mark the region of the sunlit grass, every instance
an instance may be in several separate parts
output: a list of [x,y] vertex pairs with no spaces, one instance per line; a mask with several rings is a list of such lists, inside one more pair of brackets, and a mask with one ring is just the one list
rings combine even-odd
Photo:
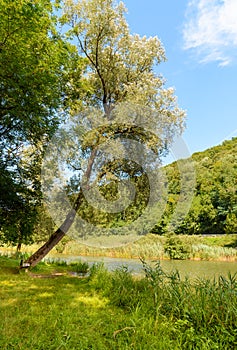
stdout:
[[[92,349],[96,350],[127,349],[142,350],[173,349],[234,349],[237,345],[237,331],[236,327],[237,317],[237,276],[220,277],[215,280],[203,279],[193,280],[180,278],[179,273],[175,271],[168,273],[163,271],[159,263],[151,266],[144,263],[145,278],[134,279],[125,266],[111,272],[107,271],[101,263],[92,266],[88,277],[84,278],[73,277],[67,274],[67,266],[47,265],[40,265],[38,269],[33,275],[23,272],[19,272],[17,260],[0,257],[0,350],[54,349],[83,350]],[[49,272],[54,272],[59,268],[66,273],[54,278],[36,278],[36,276],[48,276]]]

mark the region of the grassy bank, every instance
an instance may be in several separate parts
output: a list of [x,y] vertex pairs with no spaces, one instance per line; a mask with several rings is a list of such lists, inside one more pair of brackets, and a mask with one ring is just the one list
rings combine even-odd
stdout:
[[90,270],[88,277],[82,278],[73,277],[67,272],[70,267],[40,264],[30,275],[17,269],[19,261],[0,257],[0,310],[1,314],[0,323],[0,346],[2,350],[18,349],[27,350],[61,349],[76,350],[134,349],[138,350],[163,349],[234,349],[237,345],[237,331],[236,327],[237,317],[237,276],[221,277],[217,281],[203,280],[198,280],[194,282],[180,280],[178,272],[167,274],[161,269],[159,264],[152,268],[144,264],[146,277],[141,279],[134,279],[124,267],[110,273],[101,265],[94,265]]
[[[67,237],[52,251],[51,256],[64,255],[100,256],[104,256],[120,258],[136,258],[143,257],[146,259],[160,259],[160,260],[172,258],[184,259],[203,260],[237,261],[237,235],[209,236],[192,236],[178,235],[172,242],[172,237],[155,235],[149,234],[134,242],[125,244],[120,247],[108,248],[104,249],[95,246],[103,244],[103,238],[100,237],[94,240],[95,247],[93,247],[73,241],[72,241]],[[36,250],[39,246],[36,245],[32,246],[24,246],[22,251],[30,253]],[[0,249],[11,254],[15,252],[15,248],[4,248],[0,248]],[[110,237],[111,244],[118,245],[119,241],[116,242],[117,237]],[[172,251],[167,248],[172,249],[174,254],[172,256]]]

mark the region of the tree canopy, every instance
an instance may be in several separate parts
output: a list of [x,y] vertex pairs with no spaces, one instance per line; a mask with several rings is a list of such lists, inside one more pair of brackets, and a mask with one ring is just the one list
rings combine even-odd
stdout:
[[[193,154],[190,160],[195,164],[196,176],[195,195],[193,199],[189,213],[176,227],[175,232],[183,234],[228,234],[237,232],[237,180],[236,159],[237,137],[231,140],[225,141],[221,145],[210,148],[202,152]],[[166,167],[167,176],[169,181],[168,198],[167,206],[162,218],[152,232],[161,233],[166,233],[169,229],[169,221],[175,207],[180,199],[180,177],[178,167],[179,162],[181,167],[186,163],[189,163],[189,158],[185,161],[179,161],[171,164]]]
[[[64,41],[57,31],[56,5],[48,0],[19,0],[15,1],[7,0],[0,0],[0,7],[1,16],[0,21],[0,169],[1,173],[0,192],[1,204],[0,209],[1,221],[0,228],[3,241],[17,242],[18,231],[25,232],[19,236],[26,242],[30,235],[36,205],[40,200],[41,195],[39,179],[40,171],[40,163],[45,145],[63,118],[62,107],[66,110],[68,105],[67,98],[70,93],[69,89],[65,89],[65,85],[71,73],[71,68],[79,59],[72,46]],[[23,159],[27,153],[27,162]],[[78,64],[78,72],[80,72],[80,64]]]
[[125,17],[126,9],[123,3],[112,0],[101,0],[97,1],[91,0],[81,0],[79,1],[65,0],[64,14],[61,21],[72,28],[68,31],[68,35],[78,47],[79,53],[87,58],[88,62],[88,67],[86,77],[92,92],[84,101],[83,108],[85,105],[103,108],[108,118],[111,111],[118,105],[126,102],[137,105],[146,106],[156,111],[158,121],[161,122],[162,117],[166,119],[166,127],[176,128],[176,132],[180,132],[183,126],[185,114],[177,105],[174,89],[165,87],[165,81],[163,77],[155,73],[155,66],[166,60],[164,48],[158,37],[141,37],[137,34],[132,35]]
[[[172,142],[174,136],[183,131],[185,112],[178,107],[174,89],[166,88],[163,76],[155,74],[155,66],[165,60],[165,51],[158,37],[147,38],[131,34],[125,18],[126,9],[123,3],[112,0],[87,0],[74,1],[64,0],[63,14],[60,20],[67,30],[66,37],[77,47],[78,53],[86,60],[87,66],[82,79],[89,92],[83,96],[82,103],[72,106],[71,115],[65,128],[55,135],[48,149],[48,164],[45,156],[44,178],[53,180],[53,174],[58,174],[54,181],[48,184],[47,196],[50,200],[50,211],[54,218],[60,218],[58,229],[38,252],[27,260],[32,265],[45,255],[68,231],[72,224],[79,220],[79,226],[76,230],[78,237],[84,237],[82,232],[89,221],[90,227],[107,225],[109,227],[116,225],[123,226],[124,234],[126,223],[125,217],[132,221],[141,218],[143,210],[152,197],[153,203],[159,196],[157,170],[161,155]],[[127,192],[127,201],[133,197],[136,205],[130,206],[126,213],[118,213],[122,207],[120,196]],[[72,185],[69,190],[72,203],[68,202],[67,189],[63,176],[64,172],[74,174],[68,182]],[[138,230],[145,232],[148,226],[148,216]],[[137,195],[130,189],[137,186]],[[108,198],[110,201],[113,208],[108,209]],[[136,212],[139,206],[142,212]],[[63,222],[61,213],[65,213]],[[60,170],[62,181],[60,185]],[[146,172],[153,176],[146,176]],[[141,146],[145,144],[147,148]]]

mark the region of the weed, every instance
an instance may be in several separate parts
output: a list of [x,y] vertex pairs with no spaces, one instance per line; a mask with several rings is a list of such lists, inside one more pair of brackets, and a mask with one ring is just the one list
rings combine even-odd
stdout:
[[71,263],[68,265],[71,270],[71,271],[75,272],[79,274],[86,274],[89,270],[89,264],[87,262],[79,261],[77,262]]

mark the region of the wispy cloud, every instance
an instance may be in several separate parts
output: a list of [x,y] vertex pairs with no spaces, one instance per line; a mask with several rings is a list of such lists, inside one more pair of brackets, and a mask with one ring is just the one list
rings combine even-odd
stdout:
[[183,28],[184,48],[188,50],[192,50],[197,54],[199,61],[204,62],[218,61],[220,66],[225,66],[237,60],[237,0],[190,0],[186,12],[186,21]]

